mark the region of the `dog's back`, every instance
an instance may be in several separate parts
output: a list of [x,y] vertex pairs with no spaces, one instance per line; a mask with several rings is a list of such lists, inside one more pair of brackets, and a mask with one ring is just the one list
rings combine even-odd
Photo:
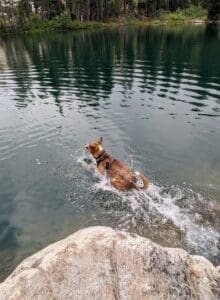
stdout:
[[[99,171],[103,174],[106,174],[110,179],[112,185],[117,189],[122,191],[126,191],[132,189],[143,189],[143,190],[148,188],[149,183],[146,177],[140,173],[136,173],[132,170],[125,164],[114,158],[111,164],[108,166],[108,159],[103,160],[98,167]],[[106,168],[107,165],[108,167]]]
[[96,160],[98,169],[101,174],[105,175],[110,178],[111,184],[117,189],[121,191],[127,191],[131,189],[143,190],[148,188],[149,182],[147,178],[143,174],[135,172],[132,170],[125,164],[116,159],[107,153],[102,146],[103,139],[101,137],[100,139],[86,146],[86,147],[90,152]]

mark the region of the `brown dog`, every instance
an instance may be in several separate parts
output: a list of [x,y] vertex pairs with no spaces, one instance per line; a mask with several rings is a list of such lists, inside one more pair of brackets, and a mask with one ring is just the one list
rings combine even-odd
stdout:
[[103,138],[102,138],[85,146],[87,150],[89,150],[92,155],[96,160],[98,171],[103,175],[105,175],[110,178],[111,184],[117,189],[121,191],[127,191],[131,189],[143,190],[148,188],[149,182],[147,178],[143,175],[130,169],[127,165],[119,161],[106,152],[102,145],[103,143]]

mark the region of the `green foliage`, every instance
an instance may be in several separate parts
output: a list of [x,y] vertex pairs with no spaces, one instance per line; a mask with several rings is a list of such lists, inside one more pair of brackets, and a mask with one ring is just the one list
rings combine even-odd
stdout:
[[72,28],[72,23],[71,19],[70,19],[66,16],[62,16],[58,17],[55,17],[53,20],[53,26],[55,31],[60,31],[71,30]]
[[40,31],[66,31],[80,29],[95,28],[105,26],[105,24],[100,22],[90,22],[92,21],[86,22],[81,22],[76,20],[74,21],[70,20],[67,16],[64,16],[56,17],[50,20],[48,20],[45,18],[43,18],[39,15],[34,15],[33,17],[32,15],[30,22],[26,24],[24,30],[27,31],[37,32]]
[[98,22],[90,22],[92,21],[86,22],[82,22],[75,20],[76,21],[71,21],[70,19],[65,16],[60,16],[62,17],[57,17],[51,21],[53,21],[53,30],[58,31],[64,31],[80,29],[94,28],[102,26],[102,23]]
[[[105,26],[112,20],[116,23],[130,24],[139,22],[143,23],[174,22],[183,22],[195,19],[206,19],[207,15],[207,11],[198,4],[201,0],[154,0],[68,0],[20,0],[17,7],[13,6],[4,7],[4,9],[0,6],[0,16],[2,8],[3,15],[7,15],[0,24],[0,31],[14,30],[15,27],[25,31],[50,31],[54,30],[56,31],[77,29],[90,28]],[[213,3],[218,0],[208,0],[206,6],[209,10],[209,14],[212,14],[213,8]],[[193,3],[198,5],[188,5]]]
[[39,15],[33,15],[35,16],[31,16],[31,18],[29,22],[25,24],[24,29],[26,31],[48,31],[52,30],[53,25],[52,27],[51,21],[47,20],[48,19],[44,19]]
[[197,19],[202,18],[203,18],[207,16],[207,10],[201,7],[200,5],[198,6],[191,5],[189,8],[185,9],[182,10],[182,14],[187,18],[194,19],[199,18]]
[[164,11],[161,11],[159,17],[159,19],[167,22],[177,22],[182,21],[180,22],[197,19],[204,20],[207,18],[207,13],[206,9],[205,9],[200,6],[193,6],[193,5],[188,8],[184,9],[178,9],[174,12],[172,13]]

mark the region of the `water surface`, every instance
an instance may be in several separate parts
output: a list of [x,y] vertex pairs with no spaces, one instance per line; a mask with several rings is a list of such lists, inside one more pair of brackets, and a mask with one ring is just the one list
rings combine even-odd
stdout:
[[[55,33],[20,36],[1,37],[0,44],[0,278],[4,279],[22,259],[52,242],[58,240],[79,229],[92,225],[106,225],[123,230],[129,230],[145,236],[165,246],[182,247],[194,254],[202,254],[219,265],[220,198],[220,44],[218,26],[194,26],[156,27],[139,28],[133,27],[110,30],[84,31],[68,33]],[[134,193],[120,194],[110,188],[104,179],[98,176],[94,165],[82,146],[98,136],[103,136],[106,147],[114,156],[126,162],[135,169],[141,171],[150,178],[152,185],[147,193]]]

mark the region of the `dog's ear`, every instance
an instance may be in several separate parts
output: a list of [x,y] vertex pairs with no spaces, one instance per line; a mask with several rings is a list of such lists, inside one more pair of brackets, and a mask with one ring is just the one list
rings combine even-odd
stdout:
[[102,144],[103,142],[103,138],[101,136],[98,141],[99,144]]

